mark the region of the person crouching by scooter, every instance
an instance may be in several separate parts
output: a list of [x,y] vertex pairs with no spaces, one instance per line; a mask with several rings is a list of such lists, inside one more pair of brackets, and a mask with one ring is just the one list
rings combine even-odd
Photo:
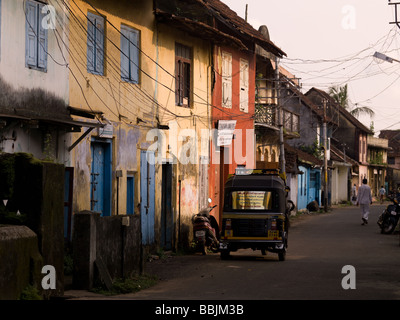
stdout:
[[359,187],[358,192],[357,207],[359,204],[361,211],[361,217],[363,222],[362,225],[368,224],[368,218],[370,210],[370,204],[372,204],[372,196],[371,189],[367,184],[367,179],[364,178],[362,181],[362,185]]

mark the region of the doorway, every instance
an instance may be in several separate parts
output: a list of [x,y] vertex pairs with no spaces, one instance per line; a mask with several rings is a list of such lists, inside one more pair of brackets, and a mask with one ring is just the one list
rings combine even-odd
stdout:
[[148,245],[154,243],[154,231],[155,209],[155,153],[151,151],[141,151],[140,166],[140,194],[141,202],[140,200],[141,217],[142,245]]
[[161,215],[161,246],[166,250],[172,250],[173,221],[172,200],[172,170],[173,168],[171,163],[163,163],[162,166],[162,192]]
[[111,216],[111,206],[112,188],[111,184],[112,178],[112,145],[111,140],[94,140],[91,144],[92,165],[91,176],[90,205],[91,211],[100,212],[101,216]]

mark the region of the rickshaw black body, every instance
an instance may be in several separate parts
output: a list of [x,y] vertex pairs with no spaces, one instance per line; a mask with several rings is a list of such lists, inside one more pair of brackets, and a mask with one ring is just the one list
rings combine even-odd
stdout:
[[224,202],[220,243],[221,258],[225,259],[229,256],[230,252],[248,248],[255,250],[261,250],[263,255],[267,251],[277,253],[280,261],[285,260],[286,252],[288,245],[289,213],[291,209],[287,197],[288,188],[284,181],[278,173],[264,170],[255,170],[248,174],[236,174],[227,179],[224,190]]

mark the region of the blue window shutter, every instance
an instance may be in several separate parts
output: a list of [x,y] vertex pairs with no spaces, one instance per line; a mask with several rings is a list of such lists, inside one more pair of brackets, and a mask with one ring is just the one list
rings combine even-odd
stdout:
[[92,14],[88,13],[88,18],[87,39],[87,71],[93,73],[95,70],[95,16]]
[[129,59],[130,61],[129,54],[129,33],[127,29],[123,27],[121,27],[121,45],[120,43],[121,49],[121,79],[125,80],[129,80],[129,74],[130,76],[129,69]]
[[104,19],[101,17],[97,16],[96,19],[96,28],[95,32],[96,36],[95,41],[96,41],[95,66],[95,72],[102,75],[104,74]]
[[135,83],[139,83],[139,32],[136,30],[125,26],[121,26],[121,79]]
[[138,73],[139,67],[139,58],[138,41],[139,33],[135,30],[131,30],[130,35],[130,45],[129,49],[130,53],[130,78],[134,83],[138,83],[139,81],[139,71]]
[[38,52],[37,48],[38,44],[37,38],[38,8],[37,4],[27,0],[26,5],[26,66],[32,66],[36,67],[38,59]]
[[42,10],[44,6],[43,4],[39,4],[38,9],[39,10],[38,14],[39,18],[38,23],[38,63],[37,67],[45,69],[47,68],[47,50],[48,43],[47,45],[48,30],[44,28],[43,29],[42,23],[41,23],[46,16],[48,12],[42,13]]

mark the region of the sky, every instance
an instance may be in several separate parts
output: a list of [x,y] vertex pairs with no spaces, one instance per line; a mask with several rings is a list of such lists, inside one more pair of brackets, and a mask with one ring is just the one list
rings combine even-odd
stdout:
[[[400,128],[400,27],[389,23],[395,21],[395,5],[389,5],[389,0],[333,0],[329,1],[313,0],[221,0],[241,17],[245,19],[246,4],[248,5],[247,20],[257,30],[262,24],[268,27],[271,41],[288,55],[279,61],[283,67],[300,79],[303,94],[313,87],[327,91],[332,86],[343,86],[347,83],[351,109],[357,106],[367,106],[376,113],[372,118],[364,115],[357,119],[370,129],[372,121],[376,137],[382,129],[396,130]],[[373,57],[374,52],[379,52],[399,61],[390,63]],[[400,4],[397,9],[400,22]]]

